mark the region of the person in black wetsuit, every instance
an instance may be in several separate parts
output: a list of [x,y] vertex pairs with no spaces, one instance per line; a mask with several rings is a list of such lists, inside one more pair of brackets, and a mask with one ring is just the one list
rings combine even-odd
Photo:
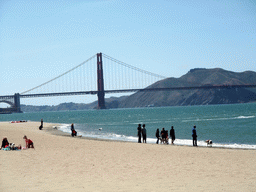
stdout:
[[170,138],[172,139],[171,143],[172,141],[172,144],[174,144],[175,136],[175,132],[173,127],[172,125],[170,132]]
[[141,143],[141,130],[142,132],[141,124],[138,124],[138,129],[137,127],[138,135],[137,133],[138,139],[138,143]]

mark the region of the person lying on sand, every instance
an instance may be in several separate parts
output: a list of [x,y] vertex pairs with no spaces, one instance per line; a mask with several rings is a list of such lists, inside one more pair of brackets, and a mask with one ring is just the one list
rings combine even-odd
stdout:
[[22,149],[21,145],[15,146],[15,144],[13,143],[9,143],[6,137],[4,137],[2,143],[0,150],[8,150],[6,151],[11,150],[21,150]]

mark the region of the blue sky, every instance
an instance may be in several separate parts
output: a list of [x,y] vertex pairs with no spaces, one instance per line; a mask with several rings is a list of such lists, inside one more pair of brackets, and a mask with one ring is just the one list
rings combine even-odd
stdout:
[[[185,74],[192,68],[214,68],[218,67],[228,70],[239,72],[250,70],[256,71],[256,1],[252,0],[158,0],[137,1],[133,0],[50,0],[0,0],[0,95],[8,95],[25,91],[49,80],[76,66],[95,54],[101,52],[126,63],[145,70],[168,77],[179,77]],[[41,105],[50,104],[57,104],[61,102],[83,102],[87,103],[97,99],[95,96],[74,97],[33,99],[23,99],[20,103]]]

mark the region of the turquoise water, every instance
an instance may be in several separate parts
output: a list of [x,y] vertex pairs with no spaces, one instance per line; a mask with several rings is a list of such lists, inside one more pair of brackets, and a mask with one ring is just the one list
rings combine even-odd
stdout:
[[171,126],[174,126],[176,137],[175,144],[182,145],[192,145],[191,136],[191,132],[193,125],[197,125],[198,142],[199,146],[206,146],[204,140],[212,139],[214,147],[249,148],[256,149],[256,103],[248,104],[217,105],[199,106],[173,107],[151,108],[123,109],[99,110],[77,111],[53,112],[30,113],[16,114],[8,114],[0,115],[0,121],[11,121],[22,120],[39,121],[42,117],[45,122],[62,124],[57,129],[70,133],[70,124],[74,123],[78,134],[88,137],[137,142],[137,123],[146,124],[148,143],[156,143],[155,132],[157,128],[170,130]]

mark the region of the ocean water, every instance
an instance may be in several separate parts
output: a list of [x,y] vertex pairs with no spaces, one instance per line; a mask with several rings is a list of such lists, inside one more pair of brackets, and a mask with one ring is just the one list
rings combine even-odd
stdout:
[[146,124],[147,134],[147,143],[156,143],[155,132],[158,127],[160,131],[163,127],[169,131],[172,125],[174,126],[176,138],[175,145],[192,145],[192,129],[193,125],[197,125],[198,146],[206,146],[205,140],[211,139],[213,143],[212,147],[238,148],[249,149],[256,149],[256,103],[250,103],[248,104],[217,105],[197,106],[149,108],[123,109],[96,110],[76,111],[54,112],[25,113],[19,114],[0,114],[0,121],[16,121],[20,120],[35,121],[40,121],[42,117],[44,122],[53,123],[60,123],[58,130],[65,132],[70,133],[70,126],[72,122],[78,134],[86,137],[134,142],[137,142],[137,124]]

